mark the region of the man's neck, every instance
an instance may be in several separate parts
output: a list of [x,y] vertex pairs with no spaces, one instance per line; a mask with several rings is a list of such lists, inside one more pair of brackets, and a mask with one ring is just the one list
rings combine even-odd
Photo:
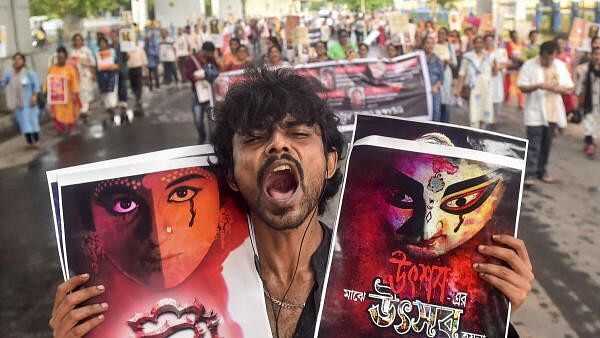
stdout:
[[310,264],[312,256],[320,245],[323,238],[323,231],[318,221],[317,216],[312,214],[298,227],[294,229],[284,230],[278,230],[274,229],[268,225],[259,217],[255,214],[251,212],[251,218],[255,233],[257,249],[260,257],[260,267],[263,277],[269,277],[268,279],[280,285],[289,285],[292,281],[293,275],[297,265],[297,273],[310,272]]

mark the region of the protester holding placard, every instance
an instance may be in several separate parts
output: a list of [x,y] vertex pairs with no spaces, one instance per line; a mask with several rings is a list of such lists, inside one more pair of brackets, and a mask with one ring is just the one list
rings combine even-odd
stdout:
[[252,60],[250,56],[249,49],[245,45],[241,45],[236,49],[235,57],[224,71],[230,71],[242,69],[252,64]]
[[473,40],[474,50],[464,54],[455,91],[456,96],[461,96],[469,102],[469,117],[470,125],[476,128],[485,127],[491,120],[493,109],[493,103],[491,93],[490,84],[492,76],[492,64],[491,60],[484,50],[484,42],[482,37],[476,36]]
[[96,61],[92,52],[86,45],[85,47],[83,36],[78,33],[73,36],[72,41],[73,47],[70,52],[68,62],[75,66],[78,71],[80,87],[81,113],[80,113],[82,118],[86,117],[88,113],[90,102],[94,99],[95,79],[95,75]]
[[173,40],[166,29],[163,29],[161,33],[162,37],[159,46],[159,59],[163,66],[163,74],[164,78],[163,82],[167,85],[171,84],[174,81],[177,85],[178,79],[176,64],[177,59]]
[[509,59],[510,63],[507,68],[508,70],[505,76],[504,85],[504,93],[505,95],[504,100],[506,104],[510,101],[512,94],[515,94],[517,98],[519,108],[524,109],[524,94],[518,89],[516,85],[519,69],[523,64],[525,59],[524,44],[519,38],[518,32],[512,29],[509,33],[510,40],[506,42],[507,55]]
[[[438,52],[435,54],[441,59],[444,64],[444,73],[443,82],[441,90],[441,104],[439,120],[441,122],[450,122],[450,109],[453,99],[453,92],[452,88],[453,80],[453,69],[457,67],[458,63],[454,47],[448,40],[448,31],[444,26],[438,30],[438,42],[434,48],[434,52]],[[443,55],[443,57],[439,55]]]
[[540,47],[539,56],[525,62],[520,72],[517,84],[526,95],[526,101],[524,113],[524,122],[527,129],[527,136],[529,140],[529,145],[527,155],[527,165],[525,185],[531,188],[535,183],[533,179],[537,178],[546,183],[554,183],[555,179],[548,174],[547,167],[553,138],[557,128],[565,128],[567,123],[564,105],[562,99],[562,95],[571,93],[574,88],[574,84],[565,64],[556,58],[558,47],[554,41],[546,41]]
[[334,60],[341,60],[347,58],[347,53],[346,51],[348,47],[354,52],[356,52],[356,45],[350,42],[349,35],[348,31],[342,29],[342,30],[338,31],[338,41],[333,42],[329,47],[328,53],[330,58]]
[[491,59],[492,65],[492,78],[491,86],[493,106],[493,114],[490,120],[490,124],[494,124],[501,111],[502,104],[504,100],[504,87],[503,78],[505,70],[508,65],[508,59],[506,51],[504,48],[497,48],[495,36],[492,34],[488,34],[484,36],[485,50]]
[[436,121],[442,121],[441,114],[441,92],[444,79],[444,66],[441,60],[433,52],[435,44],[435,39],[431,36],[425,38],[422,44],[426,57],[429,72],[429,76],[431,87],[433,110],[432,120]]
[[105,109],[111,114],[112,114],[117,105],[118,100],[116,91],[117,71],[119,67],[116,61],[116,53],[114,49],[110,47],[108,41],[103,35],[98,38],[99,51],[96,54],[97,71],[96,75],[99,89]]
[[268,58],[266,64],[270,67],[286,67],[290,66],[289,62],[286,61],[282,59],[281,54],[281,49],[278,45],[274,45],[269,48],[268,53]]
[[[218,164],[220,184],[230,188],[248,212],[254,256],[250,263],[262,282],[269,322],[275,337],[313,337],[321,304],[321,297],[325,292],[328,256],[334,238],[330,229],[317,219],[326,209],[327,201],[336,195],[341,182],[341,175],[337,165],[345,142],[337,129],[338,119],[319,96],[310,80],[288,69],[264,69],[250,74],[229,91],[224,101],[217,108],[217,129],[213,142]],[[533,275],[525,244],[511,236],[485,233],[487,239],[475,254],[479,259],[476,265],[464,264],[464,271],[470,278],[461,282],[475,281],[485,289],[491,289],[506,296],[516,310],[523,303],[531,289]],[[90,276],[78,276],[64,283],[58,288],[50,325],[56,338],[80,337],[99,325],[115,311],[114,304],[78,306],[84,302],[102,303],[96,296],[110,290],[93,283],[77,291],[78,286],[88,281]],[[447,179],[461,169],[460,175],[475,174],[470,166],[450,158],[429,164],[428,170],[433,172],[429,189],[426,181],[420,188],[435,190],[436,204],[430,205],[438,211],[443,188],[455,199],[476,184],[489,189],[475,209],[485,202],[485,197],[495,191],[486,206],[497,204],[496,198],[506,183],[497,171],[462,183]],[[389,203],[401,204],[402,208],[391,206],[381,210],[403,209],[422,217],[406,226],[418,234],[440,223],[424,221],[425,205],[417,202],[424,197],[408,191],[406,197],[402,194]],[[436,250],[448,243],[456,247],[476,234],[464,224],[459,235],[446,225],[447,238],[434,238],[429,242],[439,244]],[[459,207],[452,207],[447,216],[433,215],[438,218],[445,217],[458,223],[462,218],[465,206],[458,202]],[[116,203],[118,212],[138,206],[131,203]],[[488,207],[479,212],[485,216],[494,213],[494,207]],[[337,314],[350,315],[346,308],[337,306]],[[395,170],[389,170],[394,176],[396,185],[401,175]],[[171,233],[174,228],[161,225],[160,230]],[[175,199],[183,199],[187,194],[173,194]],[[388,230],[371,227],[369,234],[378,229],[380,233]],[[435,170],[440,162],[446,170]],[[286,107],[298,107],[291,114]],[[486,325],[476,317],[472,322]],[[513,329],[508,337],[518,337]],[[348,316],[356,325],[357,317]],[[436,135],[427,135],[429,143]],[[353,331],[354,336],[360,336],[360,331]],[[407,220],[411,216],[394,218]],[[363,316],[368,317],[368,311],[362,311]],[[500,306],[508,308],[504,300]],[[365,246],[376,250],[378,246]],[[501,261],[490,260],[497,256]],[[403,215],[401,210],[393,215]],[[106,311],[106,317],[98,315]],[[371,324],[370,329],[378,330]]]
[[20,53],[16,53],[13,57],[13,69],[6,72],[0,81],[0,88],[4,88],[6,97],[6,103],[9,110],[13,111],[21,133],[25,136],[27,143],[31,146],[36,146],[39,140],[40,125],[39,124],[39,109],[37,103],[37,95],[40,91],[40,85],[38,77],[35,71],[26,67],[26,60],[24,55]]
[[240,40],[234,37],[229,40],[229,50],[224,53],[222,57],[222,60],[220,64],[220,68],[223,72],[224,71],[229,68],[230,64],[232,64],[236,58],[236,54],[237,50],[240,46],[241,45]]
[[396,47],[391,41],[387,43],[386,48],[386,56],[388,59],[392,59],[399,55],[399,52],[397,47]]
[[208,123],[209,138],[213,131],[211,119],[208,113],[210,110],[210,84],[218,75],[218,66],[214,56],[216,48],[212,42],[206,41],[202,46],[199,52],[191,55],[186,64],[186,70],[185,75],[192,83],[192,110],[194,122],[198,133],[198,144],[204,144],[207,138],[206,128],[204,121],[206,116]]
[[[574,57],[572,50],[567,50],[567,39],[563,36],[558,36],[553,40],[557,43],[558,49],[557,59],[558,59],[564,62],[574,82],[575,80]],[[568,117],[573,112],[576,107],[576,98],[575,94],[571,93],[572,94],[563,95],[563,102],[565,107],[565,111]]]
[[136,100],[136,106],[141,109],[141,103],[143,88],[143,72],[145,68],[148,64],[148,60],[146,54],[142,45],[141,46],[141,41],[136,41],[135,47],[132,51],[128,52],[128,58],[127,62],[128,70],[128,77],[130,82],[131,88]]
[[316,55],[316,57],[315,58],[311,58],[309,62],[312,63],[317,62],[321,62],[330,61],[331,59],[327,53],[327,46],[326,42],[320,41],[319,41],[315,43],[314,47]]
[[190,54],[190,50],[189,41],[185,32],[183,29],[179,28],[177,32],[177,37],[175,41],[175,49],[177,60],[177,67],[181,76],[181,82],[186,82],[185,71],[185,65],[188,58]]
[[361,58],[367,58],[369,53],[369,47],[366,43],[362,42],[360,42],[358,48],[358,57]]
[[151,32],[145,36],[144,43],[144,48],[148,61],[148,73],[147,82],[151,91],[155,88],[153,87],[160,88],[160,83],[158,75],[159,53],[159,49],[157,39],[154,32]]
[[49,70],[46,84],[48,95],[48,105],[57,133],[66,135],[70,134],[74,124],[78,118],[81,105],[79,95],[80,90],[79,77],[76,69],[71,65],[67,63],[68,52],[64,47],[59,47],[56,52],[57,58],[57,63],[51,66]]
[[584,142],[585,144],[584,153],[590,158],[596,157],[597,148],[595,140],[600,130],[600,48],[593,48],[591,56],[591,61],[580,68],[578,74],[578,78],[576,91],[584,114],[583,121],[585,132]]

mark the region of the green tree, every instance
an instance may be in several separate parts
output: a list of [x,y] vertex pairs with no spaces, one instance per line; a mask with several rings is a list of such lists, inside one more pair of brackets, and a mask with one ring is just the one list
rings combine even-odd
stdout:
[[29,0],[31,15],[46,15],[53,18],[63,18],[69,15],[80,17],[96,16],[105,11],[113,11],[122,7],[123,8],[130,9],[130,0]]

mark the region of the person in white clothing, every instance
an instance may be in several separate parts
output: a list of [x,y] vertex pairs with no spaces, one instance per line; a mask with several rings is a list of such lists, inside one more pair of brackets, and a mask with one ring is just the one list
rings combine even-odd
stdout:
[[494,72],[493,65],[489,56],[484,50],[484,43],[482,37],[478,36],[473,39],[474,50],[466,53],[463,56],[456,88],[455,96],[459,96],[464,85],[470,89],[468,94],[469,106],[469,115],[470,125],[475,128],[484,128],[489,124],[493,122],[493,104],[491,94],[491,80]]
[[168,85],[173,81],[176,83],[178,82],[178,78],[176,66],[176,56],[174,44],[173,40],[166,29],[162,29],[162,37],[159,43],[159,59],[163,66],[164,83]]
[[485,49],[490,58],[495,71],[492,75],[491,84],[491,88],[493,107],[493,112],[491,120],[493,124],[499,115],[501,110],[502,104],[504,100],[504,75],[508,65],[508,58],[506,49],[497,47],[496,39],[493,34],[488,34],[484,37],[485,45]]
[[556,58],[558,47],[555,41],[546,41],[540,47],[540,52],[539,56],[526,61],[520,71],[516,86],[525,94],[524,122],[527,129],[527,136],[529,140],[525,186],[529,187],[533,186],[536,177],[546,183],[553,183],[554,179],[547,174],[547,166],[553,138],[557,127],[566,128],[566,116],[562,96],[573,91],[574,84],[565,64]]
[[434,49],[434,53],[444,62],[444,77],[441,89],[441,107],[440,122],[450,123],[450,107],[452,103],[453,95],[452,87],[453,81],[453,68],[457,67],[458,64],[455,50],[448,40],[448,32],[447,28],[443,27],[438,30],[438,45],[437,43]]
[[177,64],[179,72],[181,76],[181,82],[186,82],[187,79],[185,75],[185,65],[188,58],[189,58],[190,52],[189,40],[186,32],[182,29],[178,27],[177,37],[175,41],[175,48],[177,59]]
[[585,130],[585,136],[584,141],[585,145],[584,152],[589,158],[594,158],[596,154],[596,147],[595,140],[596,136],[600,130],[600,48],[593,48],[591,55],[591,59],[589,63],[581,66],[578,70],[576,94],[579,98],[580,105],[584,113],[583,122]]

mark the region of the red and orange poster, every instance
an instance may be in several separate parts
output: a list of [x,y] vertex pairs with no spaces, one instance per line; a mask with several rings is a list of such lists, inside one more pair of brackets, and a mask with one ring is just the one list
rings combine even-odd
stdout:
[[56,187],[51,193],[58,226],[57,234],[60,238],[66,278],[83,273],[90,273],[90,285],[104,285],[107,292],[92,301],[109,303],[105,321],[91,332],[86,337],[265,337],[271,336],[261,282],[254,266],[254,253],[250,238],[246,216],[242,210],[220,185],[215,169],[209,163],[206,147],[196,147],[183,152],[176,149],[160,155],[159,161],[138,155],[132,159],[127,158],[54,172]]
[[48,75],[47,80],[47,101],[49,105],[62,104],[66,104],[68,100],[67,79],[65,76],[57,75]]

